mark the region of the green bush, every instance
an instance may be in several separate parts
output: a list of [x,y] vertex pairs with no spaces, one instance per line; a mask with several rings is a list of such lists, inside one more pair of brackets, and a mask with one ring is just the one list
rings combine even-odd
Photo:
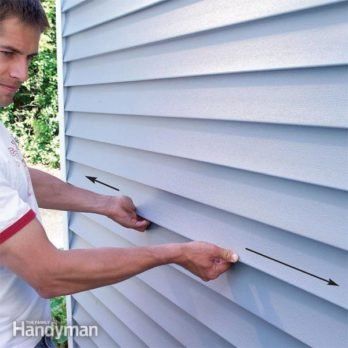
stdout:
[[[55,324],[56,327],[58,328],[62,327],[66,327],[67,323],[66,314],[66,300],[64,296],[54,298],[50,300],[51,307],[52,319]],[[59,348],[67,347],[67,343],[68,339],[66,336],[62,335],[61,337],[57,338],[53,338],[54,341]]]
[[42,36],[40,46],[40,54],[32,62],[29,69],[29,78],[22,86],[16,96],[13,103],[6,108],[0,110],[0,119],[4,124],[18,140],[25,159],[29,162],[34,164],[39,163],[55,168],[59,168],[59,140],[58,135],[59,129],[57,117],[58,112],[57,89],[56,35],[55,0],[43,0],[42,3],[46,11],[50,24],[50,29],[45,32]]

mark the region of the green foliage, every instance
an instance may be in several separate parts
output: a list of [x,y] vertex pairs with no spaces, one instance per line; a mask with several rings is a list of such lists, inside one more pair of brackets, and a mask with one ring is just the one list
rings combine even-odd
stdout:
[[[51,307],[52,319],[56,326],[57,327],[66,327],[67,323],[66,316],[66,301],[64,296],[54,298],[50,300]],[[53,339],[57,346],[57,347],[62,348],[67,347],[67,343],[68,339],[65,335],[62,335],[61,337]]]
[[58,112],[57,89],[56,35],[55,4],[55,0],[43,0],[42,3],[46,11],[50,24],[50,29],[45,32],[42,36],[40,44],[40,53],[38,57],[34,58],[29,69],[29,78],[22,86],[16,96],[13,104],[6,108],[0,110],[0,119],[9,130],[17,137],[26,160],[31,163],[39,163],[47,165],[53,168],[59,168],[59,140],[58,135],[59,129],[57,117]]

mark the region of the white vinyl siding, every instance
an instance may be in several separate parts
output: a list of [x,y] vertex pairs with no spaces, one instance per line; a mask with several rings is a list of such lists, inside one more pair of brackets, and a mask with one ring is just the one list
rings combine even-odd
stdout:
[[[169,265],[153,269],[121,283],[73,295],[71,307],[72,321],[79,324],[94,323],[101,329],[97,338],[74,337],[76,347],[297,347],[342,347],[348,344],[348,279],[347,275],[348,223],[348,1],[310,0],[261,1],[241,0],[64,0],[61,8],[64,76],[64,115],[66,174],[68,182],[104,194],[118,194],[109,188],[90,182],[85,176],[91,176],[120,189],[120,193],[132,197],[141,215],[152,221],[151,229],[143,234],[123,228],[103,216],[75,213],[69,214],[68,231],[71,248],[92,248],[104,246],[131,247],[194,240],[205,240],[236,250],[241,260],[233,269],[214,281],[204,282],[178,266]],[[330,286],[324,281],[250,252],[247,247],[320,277],[334,280],[340,286]]]

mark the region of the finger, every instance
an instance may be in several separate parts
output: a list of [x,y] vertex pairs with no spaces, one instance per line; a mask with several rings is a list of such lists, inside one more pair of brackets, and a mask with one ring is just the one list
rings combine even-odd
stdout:
[[145,220],[141,220],[140,222],[140,220],[135,223],[135,229],[142,232],[146,230],[150,224],[149,221]]
[[138,227],[142,227],[147,225],[147,221],[145,220],[139,220],[135,222],[135,225]]
[[237,262],[239,258],[237,254],[232,251],[231,249],[227,249],[221,248],[220,257],[224,260],[228,262],[232,262],[233,263]]
[[137,216],[137,220],[140,221],[145,222],[145,223],[147,226],[148,227],[150,226],[151,222],[148,220],[138,215]]
[[216,264],[216,269],[215,269],[218,275],[219,275],[225,272],[229,269],[231,268],[231,263],[229,262],[221,262],[223,263]]

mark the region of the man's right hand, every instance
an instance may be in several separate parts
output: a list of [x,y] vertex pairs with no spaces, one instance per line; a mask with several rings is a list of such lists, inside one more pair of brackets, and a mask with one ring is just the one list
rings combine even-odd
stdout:
[[49,241],[39,220],[34,219],[25,226],[13,236],[0,245],[0,267],[5,266],[30,284],[43,298],[50,298],[70,294],[116,283],[122,281],[154,267],[172,263],[176,263],[206,281],[214,279],[227,270],[239,258],[230,250],[221,248],[215,245],[204,242],[195,242],[164,244],[151,246],[126,248],[113,247],[65,250],[58,250]]
[[183,267],[199,277],[203,280],[207,281],[215,279],[230,268],[232,264],[238,262],[238,255],[231,250],[222,248],[210,243],[195,241],[181,244],[181,254],[175,262],[177,264]]

